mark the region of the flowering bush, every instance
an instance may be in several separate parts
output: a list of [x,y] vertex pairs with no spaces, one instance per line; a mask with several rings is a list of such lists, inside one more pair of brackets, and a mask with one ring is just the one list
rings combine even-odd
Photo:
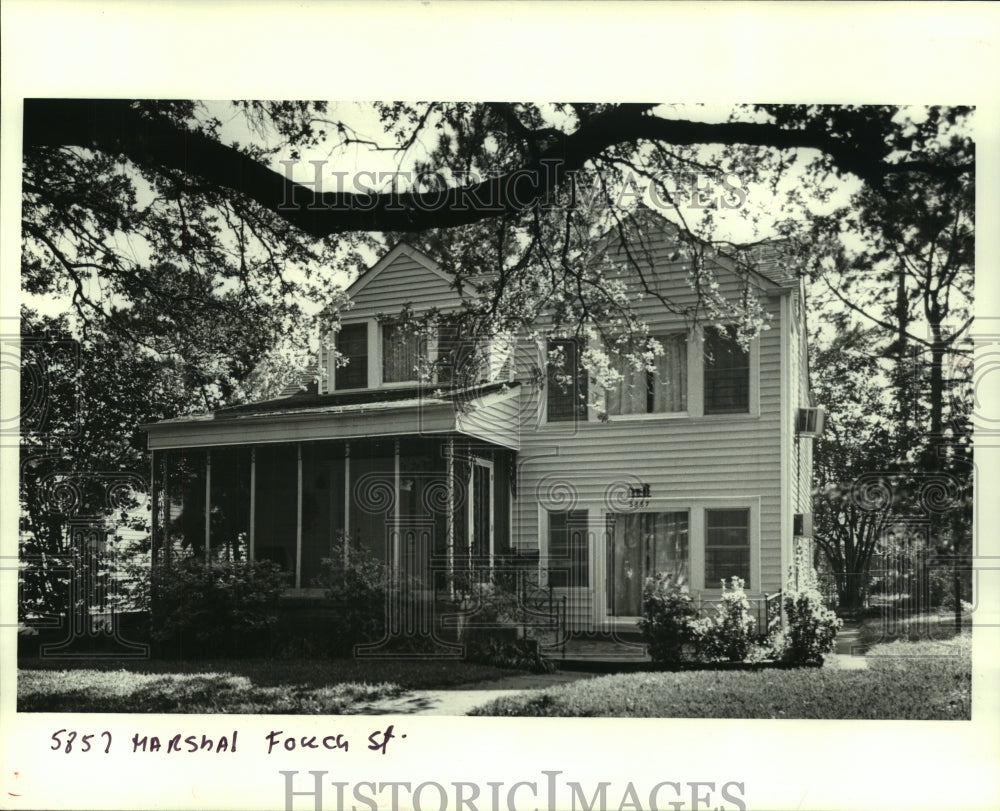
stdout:
[[672,575],[658,573],[645,581],[643,597],[643,616],[639,622],[639,628],[648,646],[648,652],[653,661],[660,664],[674,664],[683,660],[685,646],[694,641],[695,635],[693,625],[698,615],[697,609],[691,596]]
[[722,584],[723,592],[714,617],[701,618],[692,624],[699,653],[707,659],[722,659],[735,662],[744,661],[748,656],[755,641],[755,622],[750,604],[744,589],[744,582],[741,578],[733,577],[729,589],[723,579]]
[[824,656],[833,649],[836,635],[843,622],[824,603],[818,587],[816,572],[804,551],[800,549],[796,554],[796,559],[790,568],[783,598],[783,603],[787,622],[785,632],[775,643],[776,653],[786,661],[805,664],[810,663],[822,663]]

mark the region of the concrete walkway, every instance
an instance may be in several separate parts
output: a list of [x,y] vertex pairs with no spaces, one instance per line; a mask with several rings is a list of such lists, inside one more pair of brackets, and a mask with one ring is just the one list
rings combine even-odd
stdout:
[[866,669],[868,665],[865,655],[867,646],[859,642],[859,626],[854,623],[845,623],[836,636],[834,651],[825,658],[825,665],[836,669],[849,669],[853,670]]
[[552,674],[522,675],[470,684],[457,689],[412,690],[401,696],[360,705],[354,709],[354,713],[367,715],[400,714],[448,716],[463,716],[473,709],[500,697],[572,682],[593,677],[591,673],[557,672]]

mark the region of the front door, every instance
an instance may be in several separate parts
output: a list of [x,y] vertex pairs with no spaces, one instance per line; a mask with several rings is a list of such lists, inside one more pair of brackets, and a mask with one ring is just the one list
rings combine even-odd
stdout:
[[637,617],[642,615],[642,600],[645,581],[657,573],[671,574],[679,584],[686,585],[689,580],[689,537],[687,511],[669,512],[646,512],[614,513],[607,515],[607,601],[608,615],[612,617]]
[[475,568],[482,570],[492,569],[494,550],[494,522],[493,518],[494,492],[494,469],[491,461],[474,458],[472,461],[469,488],[470,496],[468,500],[469,554]]

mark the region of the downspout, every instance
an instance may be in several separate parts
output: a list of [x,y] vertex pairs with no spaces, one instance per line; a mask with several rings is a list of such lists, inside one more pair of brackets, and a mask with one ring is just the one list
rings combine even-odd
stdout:
[[785,578],[791,564],[791,556],[793,512],[790,503],[790,484],[789,479],[791,464],[792,424],[790,339],[792,326],[790,318],[791,310],[790,303],[792,291],[784,291],[779,299],[780,311],[780,393],[781,401],[779,410],[780,420],[780,463],[779,467],[780,483],[780,544],[781,570],[778,589],[783,589]]

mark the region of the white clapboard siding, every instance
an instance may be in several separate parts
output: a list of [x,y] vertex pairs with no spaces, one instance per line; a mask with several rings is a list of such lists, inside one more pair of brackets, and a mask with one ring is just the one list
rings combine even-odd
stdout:
[[[425,264],[414,258],[411,252],[397,254],[386,267],[377,267],[367,272],[376,274],[352,298],[354,306],[342,314],[342,322],[355,323],[381,314],[390,317],[399,313],[407,305],[417,312],[433,308],[446,310],[459,307],[461,299],[442,273],[428,269]],[[363,283],[366,277],[362,276],[355,285]]]
[[[653,497],[648,508],[653,510],[686,503],[699,510],[723,500],[738,498],[759,503],[759,545],[760,583],[753,583],[752,594],[777,591],[782,581],[781,530],[781,449],[780,445],[781,345],[780,303],[776,286],[761,278],[759,288],[767,312],[771,314],[770,328],[759,337],[759,414],[599,422],[592,413],[588,422],[547,424],[522,417],[522,425],[518,503],[514,510],[515,532],[521,546],[528,548],[539,538],[537,503],[556,485],[573,492],[577,508],[601,512],[608,510],[609,492],[618,483],[640,480],[650,485]],[[654,262],[663,261],[646,280],[680,308],[695,301],[680,262],[670,262],[671,246],[659,245],[648,251]],[[632,280],[628,286],[636,309],[646,319],[653,333],[684,330],[683,320],[666,312],[662,304]],[[589,589],[566,589],[571,617],[591,617],[594,596]],[[727,296],[737,296],[743,283],[723,268],[718,278],[720,291]],[[518,375],[529,380],[531,362],[542,362],[540,353],[518,352]],[[590,565],[604,554],[603,538],[596,538]],[[522,385],[522,410],[532,394]],[[544,400],[544,391],[533,396],[539,407]]]

